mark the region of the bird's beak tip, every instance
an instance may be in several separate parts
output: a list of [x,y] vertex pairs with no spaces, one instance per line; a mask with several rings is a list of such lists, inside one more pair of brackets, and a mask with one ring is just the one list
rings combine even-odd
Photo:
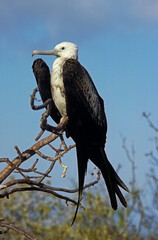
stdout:
[[36,54],[37,50],[36,50],[32,52],[32,57]]

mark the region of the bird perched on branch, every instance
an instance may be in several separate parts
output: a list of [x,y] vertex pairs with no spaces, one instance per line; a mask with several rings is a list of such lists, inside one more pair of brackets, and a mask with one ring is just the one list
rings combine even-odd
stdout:
[[116,197],[118,197],[123,206],[127,207],[126,201],[120,190],[120,187],[129,192],[129,190],[117,174],[108,159],[104,149],[105,147],[107,128],[107,122],[104,109],[104,103],[97,90],[87,70],[82,66],[78,60],[78,46],[69,42],[63,42],[55,46],[54,50],[42,51],[37,50],[33,51],[32,55],[54,55],[57,57],[52,66],[51,77],[50,75],[48,67],[42,59],[38,59],[34,61],[33,68],[41,96],[43,101],[45,101],[49,98],[52,98],[53,106],[50,114],[56,123],[59,123],[63,117],[67,116],[69,120],[66,129],[67,137],[72,137],[76,144],[77,159],[78,165],[79,192],[78,199],[78,203],[72,225],[76,218],[80,201],[81,199],[83,188],[85,175],[87,168],[87,164],[89,159],[100,169],[106,184],[110,198],[112,209],[117,210],[117,201]]

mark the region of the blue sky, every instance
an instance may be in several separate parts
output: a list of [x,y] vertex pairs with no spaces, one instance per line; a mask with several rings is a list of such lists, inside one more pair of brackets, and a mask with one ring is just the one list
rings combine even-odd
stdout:
[[[156,104],[158,100],[158,69],[157,65],[158,61],[158,2],[155,0],[131,0],[127,1],[121,0],[72,0],[45,0],[23,1],[25,0],[4,1],[0,0],[0,72],[1,76],[0,99],[0,157],[8,157],[12,160],[16,155],[13,145],[17,144],[22,152],[34,143],[34,140],[39,131],[40,118],[41,112],[36,112],[31,109],[29,104],[30,98],[29,96],[36,85],[32,70],[32,65],[34,58],[30,55],[34,49],[45,50],[51,49],[58,43],[65,41],[70,41],[76,43],[79,48],[79,60],[87,69],[92,77],[99,92],[104,100],[108,123],[108,135],[106,147],[109,158],[115,168],[120,162],[123,166],[120,173],[125,182],[128,183],[130,176],[130,166],[122,149],[122,140],[121,135],[127,137],[127,143],[130,149],[131,144],[135,144],[137,170],[138,180],[137,184],[142,187],[145,186],[146,177],[144,177],[149,167],[145,153],[152,149],[153,142],[149,140],[153,135],[153,133],[142,116],[143,111],[151,114],[153,120],[157,123],[158,117],[158,110]],[[61,180],[59,176],[56,184],[66,182],[68,183],[74,176],[76,179],[75,168],[75,151],[65,158],[65,162],[69,167],[66,180]],[[51,68],[54,57],[44,56],[43,58]],[[57,171],[61,175],[62,169],[58,166]]]

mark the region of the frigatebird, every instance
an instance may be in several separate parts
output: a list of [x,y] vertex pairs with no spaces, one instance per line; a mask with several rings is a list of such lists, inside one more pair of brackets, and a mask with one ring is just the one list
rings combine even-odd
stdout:
[[117,204],[116,195],[124,207],[127,207],[127,203],[119,187],[120,187],[129,192],[128,188],[120,178],[112,166],[108,159],[104,148],[105,148],[107,129],[107,122],[104,107],[104,101],[100,96],[87,70],[82,66],[78,60],[78,47],[73,43],[67,42],[63,42],[55,46],[54,50],[42,51],[37,50],[33,51],[32,55],[54,55],[57,57],[54,62],[52,67],[51,76],[47,64],[41,59],[34,60],[33,69],[42,99],[44,101],[51,97],[53,104],[51,115],[52,119],[57,123],[59,123],[63,117],[68,116],[68,123],[66,127],[66,135],[74,140],[76,144],[77,159],[78,165],[78,174],[79,186],[78,203],[72,224],[73,224],[76,218],[82,194],[84,183],[85,174],[87,169],[87,164],[89,159],[100,169],[106,184],[109,193],[112,209],[117,210]]

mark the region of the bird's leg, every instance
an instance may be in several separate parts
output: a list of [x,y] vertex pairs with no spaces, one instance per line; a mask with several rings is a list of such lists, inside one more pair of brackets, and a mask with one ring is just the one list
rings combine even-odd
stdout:
[[68,122],[68,116],[65,116],[61,118],[60,123],[56,126],[58,127],[55,127],[48,125],[52,130],[52,132],[60,136],[61,138],[62,134],[62,133],[66,126]]
[[42,115],[40,127],[42,129],[38,136],[37,136],[35,140],[37,141],[41,136],[44,132],[46,130],[50,132],[54,133],[60,136],[61,138],[62,134],[62,133],[66,126],[68,122],[68,117],[66,116],[62,117],[59,124],[58,123],[57,127],[52,126],[47,123],[47,118],[50,114],[51,110],[51,101],[47,106],[47,110]]
[[41,121],[41,126],[40,124],[41,129],[49,131],[54,133],[58,135],[62,135],[62,134],[61,130],[62,132],[66,126],[68,119],[68,117],[66,116],[62,117],[60,121],[60,124],[57,125],[57,127],[52,126],[47,123],[47,118],[50,114],[51,112],[52,102],[50,102],[47,106],[47,110],[45,112],[42,116]]

